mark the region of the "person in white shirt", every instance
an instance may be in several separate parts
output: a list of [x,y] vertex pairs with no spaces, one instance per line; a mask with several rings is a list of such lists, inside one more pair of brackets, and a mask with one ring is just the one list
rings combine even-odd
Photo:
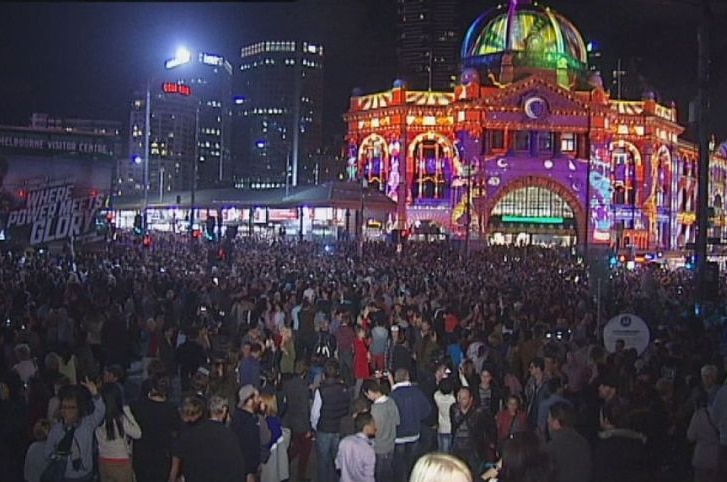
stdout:
[[140,428],[128,406],[122,405],[122,394],[117,384],[108,384],[103,387],[101,392],[106,408],[105,420],[95,431],[98,447],[99,472],[101,482],[133,482],[134,476],[131,456],[132,452],[131,439],[139,439],[142,433]]
[[438,450],[443,453],[450,453],[452,445],[452,440],[450,411],[450,407],[456,403],[456,398],[454,394],[454,381],[449,378],[445,378],[440,381],[438,389],[434,394],[434,400],[438,410],[438,424],[437,428],[438,446]]

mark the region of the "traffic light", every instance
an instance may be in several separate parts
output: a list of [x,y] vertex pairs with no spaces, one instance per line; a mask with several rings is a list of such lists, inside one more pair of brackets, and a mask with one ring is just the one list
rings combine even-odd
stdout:
[[143,233],[142,218],[141,214],[137,213],[134,218],[134,222],[133,224],[134,228],[134,232],[136,235],[140,235]]
[[151,246],[152,240],[151,242],[151,238],[148,234],[143,237],[142,244],[144,248],[148,248]]

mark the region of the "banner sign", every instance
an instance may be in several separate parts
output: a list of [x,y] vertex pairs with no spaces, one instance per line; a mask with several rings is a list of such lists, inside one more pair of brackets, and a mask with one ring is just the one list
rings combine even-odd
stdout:
[[9,151],[48,155],[72,153],[87,157],[115,156],[113,138],[108,135],[86,135],[78,133],[72,133],[49,131],[40,131],[13,129],[0,129],[0,151],[5,152]]
[[0,240],[23,246],[28,245],[33,246],[71,239],[78,243],[97,240],[103,236],[97,233],[97,221],[101,216],[100,211],[107,206],[111,180],[111,161],[102,160],[4,155],[0,155]]

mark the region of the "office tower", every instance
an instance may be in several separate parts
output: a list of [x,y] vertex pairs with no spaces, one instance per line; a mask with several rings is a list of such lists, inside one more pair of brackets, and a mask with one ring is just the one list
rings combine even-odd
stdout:
[[[198,136],[197,101],[188,96],[179,95],[172,93],[168,94],[156,89],[150,96],[149,183],[149,200],[155,200],[164,192],[191,190],[192,184],[196,141]],[[129,150],[130,156],[119,161],[117,177],[115,181],[114,190],[118,195],[143,195],[144,182],[146,106],[146,91],[136,93],[132,102],[130,116]],[[198,167],[203,166],[201,161]]]
[[442,91],[449,90],[454,83],[458,70],[459,48],[460,40],[457,30],[457,0],[398,0],[398,21],[399,33],[397,50],[399,67],[399,76],[404,79],[412,90],[429,90]]
[[[184,58],[180,59],[179,52],[176,58],[167,61],[165,70],[160,76],[163,80],[189,86],[191,100],[199,103],[198,130],[198,165],[197,188],[228,187],[234,182],[231,161],[230,145],[231,139],[231,111],[233,67],[223,56],[206,52],[185,52]],[[159,85],[151,87],[159,89]]]
[[163,191],[191,190],[196,158],[196,189],[231,186],[233,181],[230,150],[231,132],[232,66],[223,56],[204,52],[193,53],[181,48],[176,57],[167,61],[162,69],[149,79],[146,89],[135,92],[131,107],[128,158],[119,162],[116,191],[125,194],[142,193],[144,184],[144,162],[147,156],[145,143],[146,109],[146,95],[150,97],[149,184],[150,199]]
[[234,154],[239,186],[247,188],[262,188],[314,183],[316,178],[315,166],[312,158],[322,141],[322,116],[324,51],[322,46],[308,42],[286,41],[263,41],[241,48],[241,63],[235,79]]

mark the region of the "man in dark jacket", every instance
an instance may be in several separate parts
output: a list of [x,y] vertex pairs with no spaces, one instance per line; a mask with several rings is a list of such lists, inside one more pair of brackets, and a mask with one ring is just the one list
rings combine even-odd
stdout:
[[594,453],[592,482],[612,482],[617,480],[623,482],[640,482],[649,478],[646,473],[646,436],[631,429],[628,414],[628,405],[622,400],[605,405],[601,424],[602,430],[598,435],[598,441]]
[[335,478],[335,470],[334,463],[340,440],[340,434],[341,420],[348,414],[351,397],[348,389],[341,379],[340,374],[340,365],[334,358],[326,362],[324,369],[324,379],[320,386],[315,392],[310,418],[311,426],[316,434],[316,446],[318,482],[333,482]]
[[556,468],[557,482],[589,482],[591,478],[592,465],[591,448],[587,440],[574,429],[577,415],[571,404],[559,402],[552,405],[549,410],[547,423],[549,428],[550,441],[546,447]]
[[237,482],[242,481],[245,463],[234,433],[226,425],[229,416],[228,401],[224,398],[215,395],[211,397],[209,404],[210,419],[201,420],[204,407],[202,400],[194,397],[187,398],[183,405],[183,412],[194,413],[197,418],[196,422],[183,432],[174,447],[172,468],[169,480],[177,480],[180,470],[187,482]]
[[394,469],[394,481],[401,482],[408,480],[409,474],[417,456],[422,423],[428,416],[432,408],[430,403],[420,388],[411,384],[409,371],[403,368],[399,368],[395,371],[391,395],[395,402],[400,416],[400,422],[396,431]]
[[282,423],[291,430],[290,460],[298,457],[297,480],[303,480],[307,478],[307,467],[312,445],[312,434],[309,416],[311,409],[310,397],[306,378],[308,373],[306,364],[304,360],[299,360],[296,364],[295,375],[287,375],[283,381],[283,392],[288,405]]
[[494,462],[495,456],[494,452],[497,440],[496,429],[493,416],[483,409],[475,405],[474,395],[469,387],[461,387],[457,394],[457,403],[450,407],[450,413],[452,440],[452,453],[467,463],[474,477],[481,472],[482,461]]
[[241,387],[238,393],[238,405],[233,415],[230,427],[237,437],[244,461],[244,470],[247,482],[255,482],[260,468],[261,460],[261,443],[259,421],[257,414],[260,404],[259,392],[251,385],[246,385]]

